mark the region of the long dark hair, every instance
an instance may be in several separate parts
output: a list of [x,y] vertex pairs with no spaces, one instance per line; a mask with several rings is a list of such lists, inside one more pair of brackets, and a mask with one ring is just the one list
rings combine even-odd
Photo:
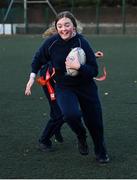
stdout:
[[75,28],[77,29],[77,24],[76,20],[74,16],[71,12],[67,11],[62,11],[64,12],[60,12],[56,17],[55,22],[55,26],[57,30],[57,22],[61,19],[65,17],[70,19],[72,22]]

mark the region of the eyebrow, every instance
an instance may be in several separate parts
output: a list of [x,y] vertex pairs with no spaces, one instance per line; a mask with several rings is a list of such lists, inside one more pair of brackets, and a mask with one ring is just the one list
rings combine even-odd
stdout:
[[[69,22],[67,22],[63,24],[67,25],[65,24],[72,24]],[[61,23],[57,23],[57,25],[63,25]]]

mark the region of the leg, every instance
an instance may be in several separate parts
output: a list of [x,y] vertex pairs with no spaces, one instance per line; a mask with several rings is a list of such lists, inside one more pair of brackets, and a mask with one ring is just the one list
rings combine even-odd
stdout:
[[104,162],[106,162],[110,159],[106,158],[107,154],[107,153],[104,141],[104,134],[103,125],[102,112],[101,105],[99,100],[98,95],[96,91],[93,92],[93,90],[90,86],[86,88],[83,88],[83,95],[81,94],[79,94],[80,108],[81,106],[84,121],[86,126],[87,127],[92,138],[94,143],[94,148],[96,156],[98,156],[100,159],[100,161],[105,158]]
[[79,105],[77,97],[73,92],[72,90],[63,88],[58,88],[56,89],[57,97],[58,105],[59,105],[62,112],[65,120],[72,130],[77,136],[78,140],[78,144],[79,150],[82,155],[87,155],[88,153],[88,147],[86,143],[86,131],[82,123],[81,118],[81,114],[79,109]]
[[103,153],[106,154],[106,149],[104,143],[104,136],[103,127],[102,114],[101,109],[98,104],[90,105],[89,103],[89,106],[85,108],[84,106],[82,109],[83,113],[83,117],[85,124],[89,131],[94,143],[95,149],[95,154]]
[[86,136],[86,132],[84,127],[81,121],[81,112],[80,114],[78,100],[75,94],[70,90],[64,88],[63,90],[59,88],[59,90],[58,88],[56,92],[57,94],[57,99],[58,105],[59,105],[62,112],[65,120],[68,124],[74,133],[78,136]]
[[51,143],[52,145],[50,138],[56,133],[57,135],[57,132],[61,134],[60,132],[61,126],[62,126],[64,122],[62,114],[60,109],[56,101],[51,101],[50,98],[49,94],[46,87],[43,87],[44,92],[48,100],[50,107],[50,119],[47,124],[39,140],[40,142],[49,146],[51,146]]

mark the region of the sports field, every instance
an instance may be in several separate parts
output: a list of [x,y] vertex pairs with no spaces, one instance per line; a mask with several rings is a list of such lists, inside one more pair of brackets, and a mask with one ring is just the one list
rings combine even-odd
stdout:
[[37,141],[48,119],[49,108],[47,102],[41,89],[38,85],[34,85],[32,96],[28,97],[24,95],[25,86],[29,76],[31,59],[35,51],[39,46],[43,40],[40,36],[31,36],[13,36],[0,37],[0,179],[10,179],[14,178],[23,179],[37,179],[94,179],[101,178],[118,179],[125,178],[129,179],[133,178],[133,179],[137,178],[137,36],[87,36],[92,42],[92,46],[94,50],[102,50],[105,55],[103,59],[97,60],[101,68],[105,63],[107,70],[107,80],[102,82],[97,82],[102,103],[104,120],[105,134],[106,141],[111,160],[110,164],[102,165],[97,164],[94,157],[92,140],[88,137],[88,143],[90,147],[90,154],[84,157],[79,154],[77,148],[77,142],[75,137],[66,124],[62,127],[62,133],[64,137],[64,144],[52,143],[56,151],[49,153],[40,152],[37,148]]

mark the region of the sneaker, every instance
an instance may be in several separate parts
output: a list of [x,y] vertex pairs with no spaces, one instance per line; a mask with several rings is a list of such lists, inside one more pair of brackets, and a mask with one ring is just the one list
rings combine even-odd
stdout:
[[56,133],[55,134],[55,142],[63,143],[64,140],[62,135],[60,131]]
[[40,151],[47,152],[52,152],[53,150],[52,145],[48,145],[41,143],[40,142],[38,148]]
[[105,155],[96,155],[96,159],[99,163],[103,164],[104,163],[108,163],[110,160],[108,154],[103,154]]
[[78,138],[78,148],[81,155],[88,155],[89,153],[88,144],[87,146],[86,138],[80,138],[82,139]]

